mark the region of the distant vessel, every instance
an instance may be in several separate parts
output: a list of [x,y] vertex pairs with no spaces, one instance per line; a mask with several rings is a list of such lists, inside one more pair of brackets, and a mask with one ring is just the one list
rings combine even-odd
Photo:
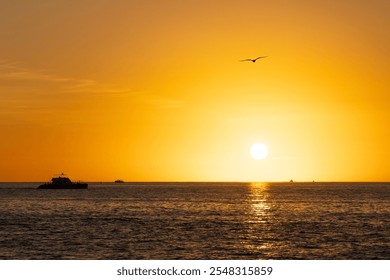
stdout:
[[46,183],[39,186],[38,189],[86,189],[88,188],[88,184],[79,182],[73,183],[67,176],[66,178],[64,173],[62,173],[57,177],[53,177],[50,183]]
[[115,183],[124,183],[124,181],[122,180],[115,180]]

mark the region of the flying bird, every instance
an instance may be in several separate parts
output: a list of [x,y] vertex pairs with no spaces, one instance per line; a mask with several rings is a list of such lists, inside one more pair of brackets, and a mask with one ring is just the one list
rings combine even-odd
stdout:
[[248,59],[240,60],[241,62],[250,61],[254,63],[259,59],[268,57],[266,56],[262,56],[258,57],[254,59]]

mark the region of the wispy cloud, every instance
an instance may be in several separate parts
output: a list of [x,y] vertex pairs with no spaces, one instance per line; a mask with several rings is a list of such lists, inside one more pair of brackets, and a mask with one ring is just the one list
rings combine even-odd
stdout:
[[0,60],[0,79],[17,80],[31,80],[46,81],[66,83],[67,82],[72,82],[73,79],[55,76],[56,75],[47,74],[40,71],[33,70],[23,67],[17,62],[12,62],[4,60]]
[[46,73],[43,71],[24,67],[18,62],[4,60],[0,60],[0,80],[29,81],[38,81],[58,84],[58,88],[59,92],[74,93],[108,94],[128,94],[137,93],[133,89],[127,88],[112,84],[107,84],[91,79],[86,79],[66,77]]
[[0,60],[0,80],[23,82],[41,82],[47,85],[48,84],[54,85],[58,93],[81,94],[110,95],[139,95],[141,101],[153,106],[168,109],[181,107],[185,105],[185,101],[177,99],[169,98],[153,93],[146,91],[141,91],[113,84],[104,83],[91,79],[87,79],[66,77],[50,74],[44,71],[25,67],[18,62],[5,60]]
[[140,92],[129,88],[122,87],[112,84],[108,84],[100,83],[94,80],[88,80],[79,79],[77,80],[73,80],[62,88],[63,92],[74,93],[80,93],[103,94],[137,94]]
[[184,106],[186,102],[183,100],[176,99],[164,97],[156,94],[149,94],[145,96],[144,99],[145,102],[154,106],[166,109],[170,109],[179,108]]

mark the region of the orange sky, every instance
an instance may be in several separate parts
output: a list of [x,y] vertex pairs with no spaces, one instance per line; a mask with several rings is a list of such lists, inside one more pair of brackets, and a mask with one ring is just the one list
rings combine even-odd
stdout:
[[[112,181],[119,178],[128,181],[278,181],[289,180],[348,181],[390,181],[390,109],[390,82],[388,75],[390,68],[390,2],[386,0],[360,1],[322,1],[194,0],[182,1],[120,0],[42,1],[16,0],[0,2],[0,181],[47,181],[56,173],[65,172],[74,180],[97,181]],[[254,161],[248,151],[255,142],[263,142],[269,147],[269,155],[264,161]],[[238,60],[261,55],[269,57],[253,63]]]

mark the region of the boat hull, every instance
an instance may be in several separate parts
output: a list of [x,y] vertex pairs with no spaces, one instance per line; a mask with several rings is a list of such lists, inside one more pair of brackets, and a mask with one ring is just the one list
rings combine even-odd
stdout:
[[81,183],[63,184],[57,184],[49,183],[47,184],[43,184],[38,187],[38,189],[86,189],[88,188],[88,184],[86,183]]

